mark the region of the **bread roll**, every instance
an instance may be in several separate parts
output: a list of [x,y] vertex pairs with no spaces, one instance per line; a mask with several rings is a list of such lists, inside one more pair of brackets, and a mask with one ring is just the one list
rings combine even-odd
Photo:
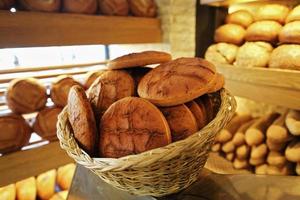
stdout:
[[83,84],[85,89],[87,90],[97,78],[105,72],[105,70],[101,70],[99,71],[92,71],[88,72],[85,76],[84,84]]
[[282,24],[284,24],[286,18],[289,12],[289,8],[287,6],[279,4],[267,4],[259,7],[257,12],[255,15],[255,20],[258,21],[267,20],[271,20],[276,21]]
[[62,190],[68,190],[70,187],[72,182],[73,176],[75,172],[75,168],[76,168],[75,164],[71,163],[69,164],[68,164],[58,168],[57,173],[56,181],[59,186]]
[[287,129],[285,125],[285,121],[287,113],[283,113],[285,114],[280,115],[272,124],[267,130],[267,138],[270,142],[275,143],[283,143],[289,140],[290,136]]
[[287,24],[283,27],[279,34],[279,39],[280,43],[285,43],[300,44],[300,21],[295,21]]
[[278,35],[281,30],[282,26],[278,22],[274,21],[258,21],[250,25],[246,31],[245,40],[248,41],[264,41],[272,43],[276,43],[278,40]]
[[257,145],[261,144],[264,140],[265,138],[265,134],[267,129],[279,115],[278,113],[273,113],[266,115],[257,120],[254,124],[253,123],[246,132],[245,135],[245,139],[247,144],[251,146]]
[[243,43],[245,36],[246,32],[244,28],[242,26],[235,24],[226,24],[221,26],[216,29],[214,37],[214,41],[217,43],[223,42],[225,43],[229,43],[237,45],[241,45]]
[[255,119],[253,119],[241,125],[234,135],[232,141],[236,147],[238,147],[244,144],[245,142],[245,133],[248,128],[255,122]]
[[26,78],[24,79],[15,79],[10,82],[7,91],[6,98],[8,107],[14,112],[17,113],[22,114],[34,112],[40,110],[45,107],[45,106],[47,99],[46,88],[41,84],[40,84],[38,80],[33,78]]
[[296,136],[300,136],[300,111],[292,110],[290,110],[287,115],[285,121],[285,123],[288,129],[291,134]]
[[61,0],[18,0],[20,7],[26,10],[35,11],[52,12],[56,12],[60,10],[61,2]]
[[285,22],[288,23],[294,21],[300,21],[300,5],[299,5],[295,7],[289,14],[286,18]]
[[103,14],[108,15],[126,16],[128,15],[129,9],[128,1],[126,0],[98,0],[100,12]]
[[286,142],[282,143],[277,143],[271,142],[271,141],[267,139],[266,142],[266,143],[268,147],[271,151],[280,151],[284,149],[287,143]]
[[265,163],[265,158],[250,158],[249,161],[250,165],[256,166],[261,165],[264,163]]
[[293,70],[300,70],[300,45],[282,45],[276,48],[275,48],[271,55],[269,63],[269,67],[272,68],[292,69]]
[[72,86],[77,85],[81,85],[70,76],[62,75],[60,76],[58,76],[51,86],[51,93],[50,95],[53,102],[57,107],[64,107],[66,104],[67,106],[68,95],[70,90]]
[[15,4],[15,0],[1,0],[0,3],[0,10],[3,9],[9,9]]
[[225,157],[228,161],[233,161],[235,154],[234,156],[234,152],[229,152],[231,153],[227,153]]
[[225,43],[216,43],[218,44],[213,44],[206,50],[205,55],[205,59],[209,61],[214,63],[231,64],[234,62],[238,50],[238,46],[237,46],[233,44]]
[[233,162],[233,167],[236,169],[245,169],[249,167],[248,161],[246,160],[235,158]]
[[54,169],[49,171],[48,171],[39,175],[36,179],[37,189],[38,198],[47,200],[49,199],[53,196],[55,192],[56,174],[56,170]]
[[0,152],[1,154],[6,153],[13,151],[19,150],[20,149],[29,142],[29,141],[32,131],[30,127],[25,120],[21,115],[11,114],[6,114],[8,115],[4,115],[0,116]]
[[300,162],[300,141],[296,139],[294,140],[288,144],[288,145],[285,151],[285,155],[287,160],[293,162]]
[[54,107],[50,107],[44,109],[38,113],[35,119],[35,121],[33,125],[33,130],[41,137],[47,140],[53,140],[57,139],[56,132],[57,131],[56,127],[58,116],[62,110],[62,108]]
[[268,165],[267,164],[263,164],[261,165],[255,166],[255,174],[262,175],[268,174],[267,173]]
[[15,184],[11,184],[3,187],[0,187],[0,199],[3,200],[15,200],[16,198],[16,189]]
[[247,42],[239,48],[236,59],[235,65],[243,67],[267,67],[271,53],[273,49],[273,48],[269,43],[263,42]]
[[30,177],[30,178],[25,179],[17,182],[16,185],[17,199],[20,200],[36,200],[37,189],[36,186],[36,181],[34,177]]
[[251,151],[250,157],[254,159],[258,159],[266,157],[266,156],[268,152],[267,145],[263,143],[264,144],[261,144],[257,146],[252,146]]
[[92,14],[96,13],[97,9],[97,0],[62,0],[63,2],[63,9],[65,12],[74,13],[88,14]]
[[240,159],[248,159],[248,158],[250,154],[250,147],[248,145],[244,144],[245,145],[242,145],[238,147],[237,146],[236,153],[236,157]]
[[222,146],[222,151],[226,153],[230,153],[234,151],[235,149],[235,147],[232,141],[231,141],[224,143]]
[[246,28],[251,24],[253,23],[254,19],[251,13],[250,13],[246,10],[240,10],[233,12],[226,16],[226,23],[231,24],[236,24],[244,27],[245,28]]
[[157,13],[157,8],[154,0],[128,0],[131,13],[135,16],[142,17],[155,17]]
[[66,189],[65,191],[61,191],[52,196],[49,200],[67,200],[68,195],[68,191]]
[[216,152],[220,151],[221,147],[221,144],[220,143],[216,143],[212,145],[211,150],[211,151]]
[[284,154],[281,153],[276,151],[270,151],[267,157],[267,160],[268,164],[273,165],[271,166],[276,166],[280,167],[284,166],[287,162],[285,157]]

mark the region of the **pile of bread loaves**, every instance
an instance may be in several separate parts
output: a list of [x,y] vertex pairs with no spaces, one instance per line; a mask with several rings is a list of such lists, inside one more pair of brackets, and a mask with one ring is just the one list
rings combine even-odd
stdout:
[[11,7],[15,7],[22,10],[36,11],[49,12],[60,12],[60,11],[68,13],[95,14],[98,13],[105,15],[109,15],[124,16],[131,15],[139,17],[155,17],[157,13],[157,8],[154,0],[0,0],[0,9],[10,9]]
[[0,188],[0,200],[34,200],[38,199],[45,200],[67,200],[68,191],[70,188],[72,180],[75,170],[75,164],[71,163],[58,168],[56,171],[56,169],[50,170],[41,174],[36,177],[32,177],[19,181],[15,184],[11,184]]
[[221,26],[216,29],[214,39],[216,43],[210,46],[207,50],[205,56],[206,59],[212,62],[227,64],[232,64],[238,66],[263,67],[289,69],[296,70],[300,70],[300,5],[291,10],[287,6],[278,4],[268,4],[259,7],[252,13],[246,10],[239,10],[230,14],[226,18],[226,24]]
[[[89,77],[95,80],[87,82],[89,88],[86,93],[84,88],[77,85],[72,87],[69,93],[67,107],[68,118],[76,140],[81,148],[90,155],[94,157],[103,157],[116,158],[139,153],[156,148],[162,147],[176,141],[182,140],[198,131],[213,119],[219,108],[219,91],[224,86],[224,77],[216,72],[214,65],[201,58],[180,58],[172,60],[170,54],[156,51],[146,51],[125,55],[108,62],[108,69]],[[153,69],[146,66],[154,64],[160,64]]]
[[233,166],[237,169],[245,169],[252,170],[257,174],[284,175],[300,175],[300,111],[291,110],[283,114],[273,113],[257,118],[253,118],[249,115],[236,115],[232,120],[218,135],[215,140],[215,143],[212,147],[212,151],[219,152],[229,161],[233,162]]

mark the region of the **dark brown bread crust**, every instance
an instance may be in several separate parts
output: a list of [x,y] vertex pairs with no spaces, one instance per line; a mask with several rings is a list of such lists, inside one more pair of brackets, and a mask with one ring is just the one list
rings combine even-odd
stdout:
[[106,157],[115,158],[122,157],[127,155],[136,154],[149,150],[167,145],[171,142],[171,135],[169,127],[165,118],[158,108],[146,100],[135,97],[126,97],[112,104],[102,117],[100,125],[100,152],[101,156]]
[[208,123],[215,117],[214,113],[214,109],[213,100],[207,93],[206,95],[204,95],[195,100],[198,105],[200,105],[200,104],[204,107],[207,120],[207,124]]
[[84,84],[83,83],[85,90],[86,88],[86,90],[90,88],[90,87],[97,78],[105,72],[105,70],[101,70],[99,71],[95,71],[89,72],[86,74]]
[[63,2],[63,10],[66,12],[75,13],[92,14],[96,13],[98,7],[97,4],[97,0],[62,0]]
[[186,105],[182,104],[181,105],[170,107],[164,107],[160,108],[168,123],[171,131],[172,137],[172,142],[175,142],[184,139],[193,134],[198,130],[198,126],[195,118],[191,111],[190,111]]
[[126,16],[127,16],[129,12],[129,8],[128,1],[126,0],[98,0],[99,4],[100,12],[106,15]]
[[196,120],[198,125],[198,129],[201,130],[206,124],[207,120],[205,114],[205,110],[201,107],[194,101],[192,101],[187,103],[186,104],[186,105],[190,110],[193,114]]
[[18,0],[18,3],[21,8],[27,10],[36,11],[51,12],[55,12],[60,10],[61,2],[61,0]]
[[144,98],[157,105],[162,106],[172,106],[181,104],[192,100],[208,92],[211,87],[210,84],[216,75],[216,71],[214,65],[207,61],[203,59],[199,58],[180,58],[160,65],[149,72],[143,77],[138,86],[138,93],[140,97]]
[[68,118],[74,133],[74,136],[78,143],[81,148],[86,151],[89,155],[93,156],[94,154],[96,138],[97,129],[96,128],[96,124],[93,111],[89,101],[87,97],[83,88],[75,84],[71,89],[68,96]]
[[155,17],[157,13],[157,8],[155,3],[154,0],[128,0],[130,8],[130,10],[134,16],[147,17]]

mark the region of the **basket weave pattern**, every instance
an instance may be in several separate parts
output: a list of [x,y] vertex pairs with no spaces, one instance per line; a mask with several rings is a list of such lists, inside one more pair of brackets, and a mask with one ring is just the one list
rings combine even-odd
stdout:
[[187,187],[197,180],[198,176],[206,161],[211,146],[215,136],[228,122],[232,117],[236,107],[236,103],[233,97],[223,88],[220,94],[221,98],[221,105],[217,116],[209,124],[199,131],[186,139],[170,144],[166,146],[138,154],[124,157],[118,159],[112,158],[92,158],[79,147],[74,139],[71,127],[69,123],[66,106],[58,117],[57,130],[57,135],[60,141],[61,147],[78,163],[90,169],[102,179],[115,187],[137,195],[144,195],[161,196],[177,192]]

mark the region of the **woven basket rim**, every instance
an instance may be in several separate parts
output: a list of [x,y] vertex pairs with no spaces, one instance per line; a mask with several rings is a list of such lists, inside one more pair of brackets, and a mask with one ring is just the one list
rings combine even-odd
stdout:
[[[212,129],[216,121],[224,118],[227,116],[221,116],[222,111],[225,111],[226,109],[230,110],[231,116],[235,110],[236,106],[235,100],[225,88],[220,91],[221,104],[218,112],[214,119],[208,124],[203,128],[187,138],[186,139],[171,143],[169,145],[162,147],[143,152],[139,154],[131,155],[119,158],[95,158],[91,157],[83,150],[79,147],[75,139],[71,130],[64,131],[63,126],[70,130],[70,125],[67,118],[67,105],[63,110],[58,116],[57,129],[57,135],[59,139],[61,147],[66,150],[67,153],[80,164],[84,165],[86,167],[91,169],[95,169],[99,170],[103,172],[108,171],[121,171],[137,165],[140,167],[145,166],[158,160],[165,159],[163,158],[167,156],[166,161],[176,157],[180,152],[174,152],[174,149],[180,149],[180,151],[186,151],[190,148],[193,148],[196,140],[198,144],[200,139],[203,139],[205,143],[205,139],[201,133],[207,130]],[[84,161],[81,159],[76,159],[79,157],[85,157]],[[70,147],[69,142],[71,142],[75,147]],[[65,134],[69,131],[72,134]],[[229,106],[225,103],[229,102]],[[232,117],[230,116],[228,120]],[[149,157],[151,159],[149,162]]]

